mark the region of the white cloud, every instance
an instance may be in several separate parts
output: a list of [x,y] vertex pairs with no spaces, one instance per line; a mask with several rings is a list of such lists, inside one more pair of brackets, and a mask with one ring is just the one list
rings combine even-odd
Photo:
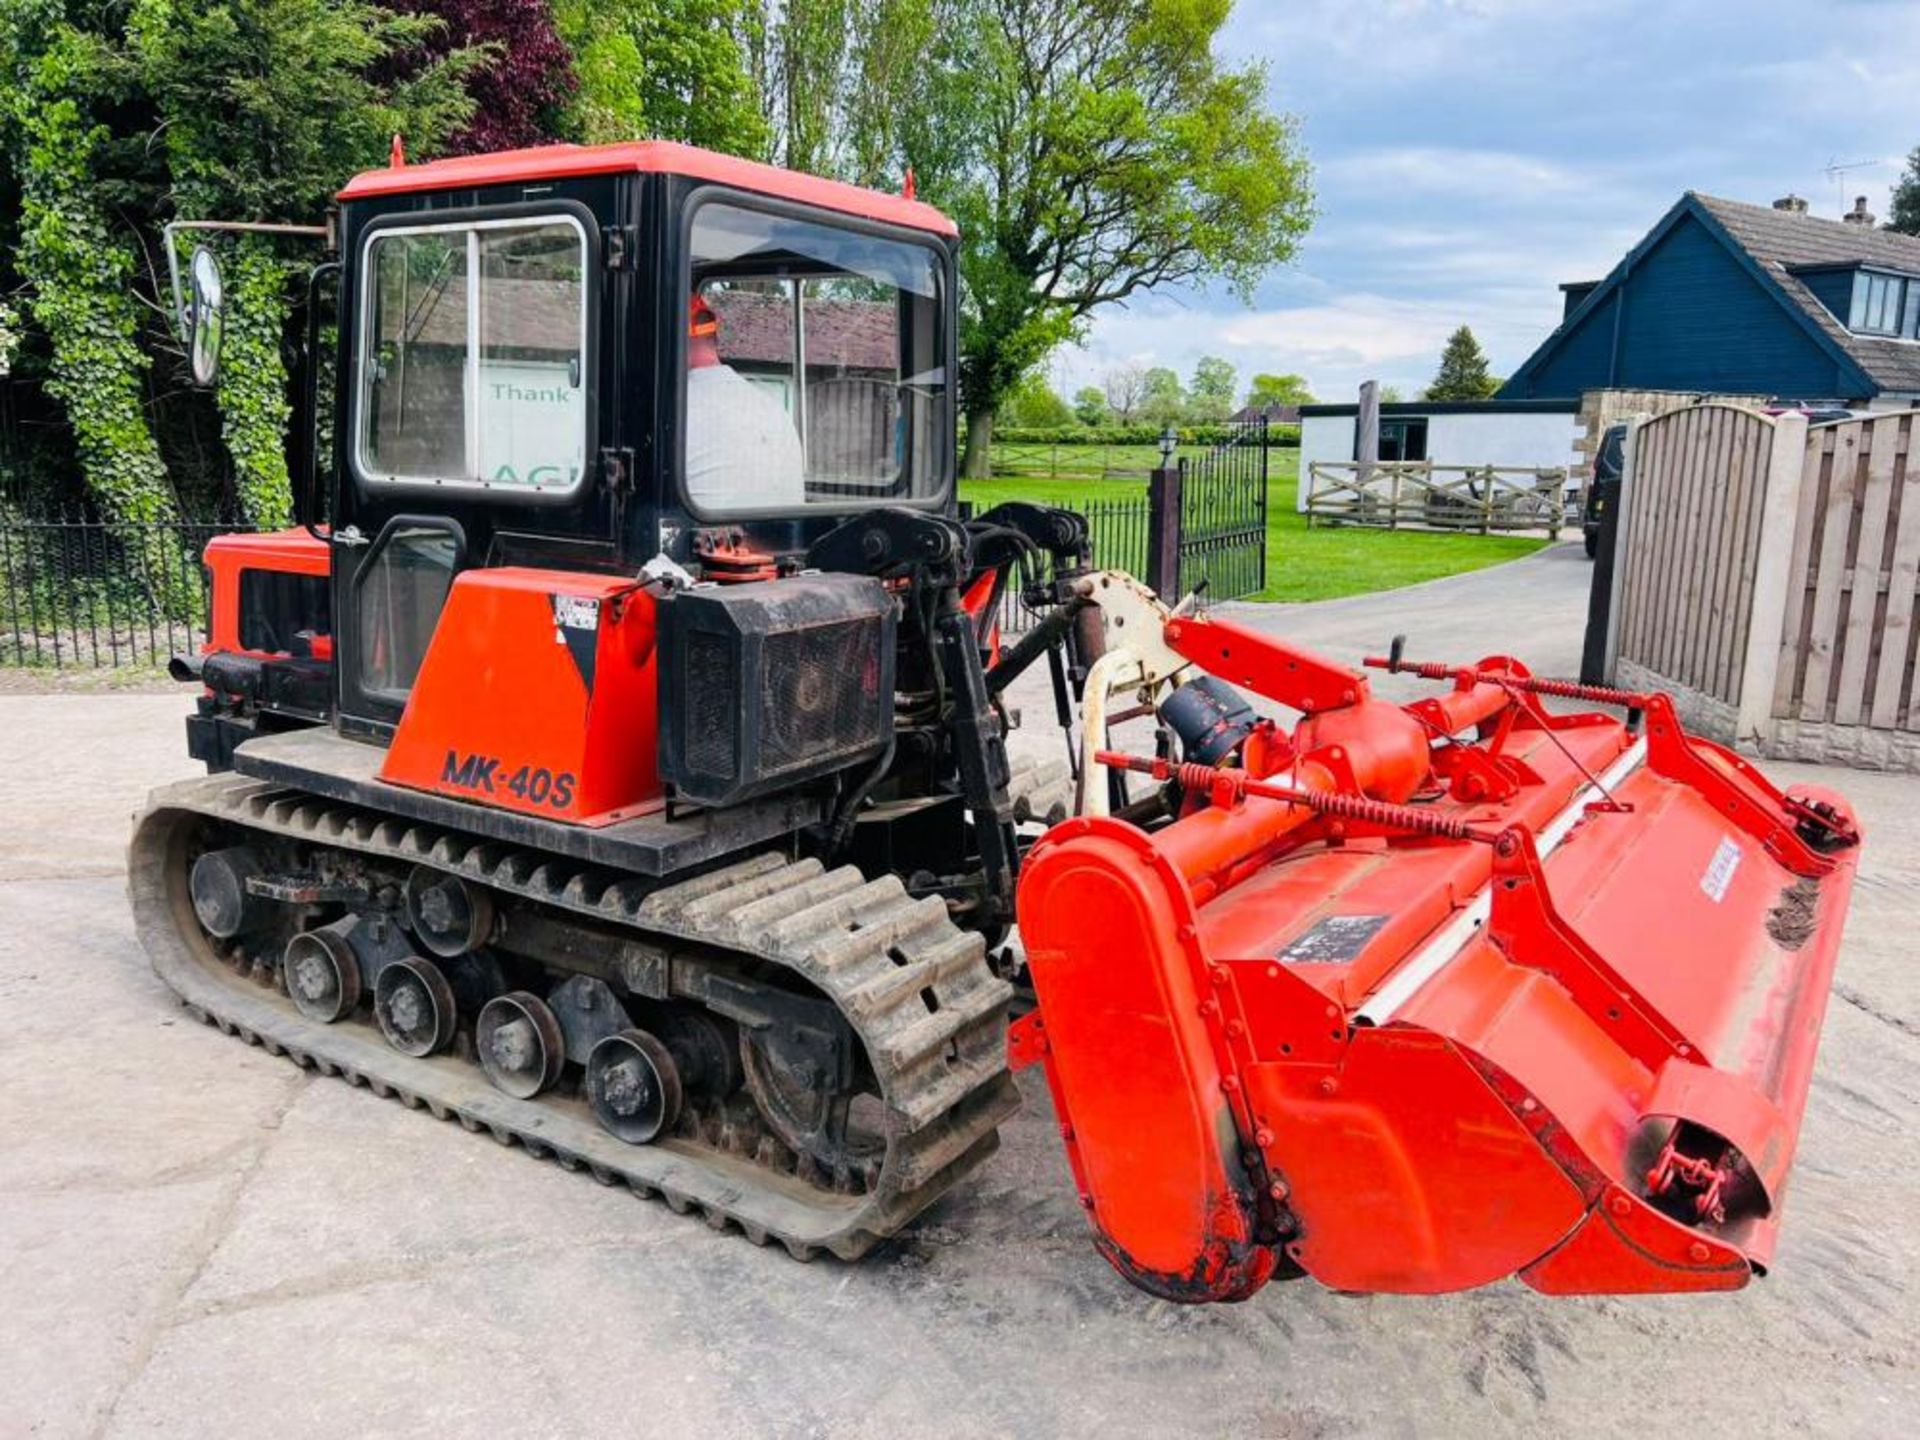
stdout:
[[[1052,381],[1064,394],[1098,381],[1107,371],[1122,364],[1167,365],[1187,377],[1201,355],[1217,355],[1235,364],[1243,388],[1256,372],[1304,374],[1317,396],[1340,399],[1352,394],[1363,379],[1377,378],[1409,390],[1424,384],[1434,369],[1446,337],[1464,318],[1455,308],[1362,292],[1311,304],[1264,307],[1253,311],[1197,308],[1161,301],[1097,317],[1086,346],[1061,352],[1053,366]],[[1529,349],[1546,332],[1539,329],[1524,346]]]
[[1379,295],[1357,294],[1323,305],[1261,311],[1225,319],[1213,337],[1232,359],[1237,355],[1289,358],[1289,369],[1360,365],[1383,366],[1436,355],[1451,327],[1448,316],[1434,306],[1390,299]]
[[1376,191],[1386,187],[1408,198],[1437,195],[1458,200],[1485,199],[1521,205],[1568,195],[1591,195],[1596,187],[1592,174],[1521,153],[1497,150],[1427,146],[1400,146],[1360,150],[1333,158],[1319,165],[1318,176],[1324,188],[1365,187]]

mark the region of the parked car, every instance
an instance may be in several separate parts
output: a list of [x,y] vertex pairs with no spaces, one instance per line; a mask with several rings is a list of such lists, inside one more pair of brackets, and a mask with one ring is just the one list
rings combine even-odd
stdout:
[[1608,507],[1618,502],[1624,455],[1624,444],[1627,428],[1626,424],[1616,424],[1605,430],[1595,457],[1593,478],[1588,490],[1583,522],[1585,552],[1589,559],[1596,557],[1598,553],[1601,518]]
[[1763,413],[1775,417],[1785,414],[1800,414],[1807,418],[1809,425],[1839,422],[1853,418],[1859,413],[1837,402],[1825,401],[1778,401],[1763,408]]

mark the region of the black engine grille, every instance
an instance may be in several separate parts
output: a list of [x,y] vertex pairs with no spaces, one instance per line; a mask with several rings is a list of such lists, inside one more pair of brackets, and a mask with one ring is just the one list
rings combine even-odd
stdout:
[[735,689],[732,653],[735,648],[727,636],[705,633],[688,635],[683,660],[686,670],[684,725],[686,762],[690,769],[720,777],[732,773],[738,746],[739,697]]
[[883,721],[887,711],[878,703],[880,619],[873,618],[770,635],[765,641],[760,686],[765,728],[761,737],[762,773],[781,774],[854,749],[865,750],[885,739]]
[[894,604],[878,581],[829,574],[685,591],[663,603],[661,774],[684,799],[716,806],[730,804],[865,762],[879,755],[891,737],[893,710]]

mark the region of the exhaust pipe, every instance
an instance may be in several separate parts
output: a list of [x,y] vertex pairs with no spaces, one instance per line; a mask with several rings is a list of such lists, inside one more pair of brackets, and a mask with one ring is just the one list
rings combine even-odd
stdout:
[[180,683],[197,682],[220,694],[248,699],[259,699],[264,673],[263,661],[255,657],[238,653],[217,651],[199,655],[171,657],[168,664],[169,676]]

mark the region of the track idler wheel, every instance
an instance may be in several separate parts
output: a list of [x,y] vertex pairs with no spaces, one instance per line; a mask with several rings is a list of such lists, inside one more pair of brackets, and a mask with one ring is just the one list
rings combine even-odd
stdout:
[[809,1157],[828,1175],[868,1174],[884,1152],[885,1139],[855,1124],[853,1105],[857,1090],[837,1085],[816,1050],[790,1032],[771,1028],[741,1031],[740,1052],[746,1088],[763,1119],[779,1138],[796,1153]]
[[444,974],[432,961],[417,957],[394,961],[381,970],[375,984],[374,1009],[376,1022],[391,1046],[403,1054],[417,1058],[433,1055],[446,1049],[453,1039],[457,1018],[455,995]]
[[304,1017],[322,1024],[332,1024],[352,1014],[362,997],[362,978],[358,959],[351,945],[335,930],[325,929],[299,933],[289,941],[283,954],[282,968],[288,995]]
[[452,958],[482,946],[492,933],[495,913],[488,892],[450,875],[419,865],[410,874],[405,890],[406,914],[417,939],[426,950],[439,957]]
[[643,1030],[631,1028],[603,1038],[590,1053],[586,1070],[586,1093],[595,1116],[610,1133],[631,1144],[646,1144],[672,1128],[681,1110],[683,1093],[679,1070],[669,1050],[658,1038]]
[[514,1098],[529,1099],[553,1085],[559,1078],[565,1063],[565,1043],[558,1020],[545,1002],[527,991],[513,991],[490,1000],[480,1011],[475,1024],[475,1046],[481,1066],[495,1086]]
[[189,878],[189,891],[196,916],[208,934],[225,941],[259,928],[272,913],[272,902],[250,893],[246,882],[259,872],[257,860],[245,846],[236,846],[203,854],[194,861]]

